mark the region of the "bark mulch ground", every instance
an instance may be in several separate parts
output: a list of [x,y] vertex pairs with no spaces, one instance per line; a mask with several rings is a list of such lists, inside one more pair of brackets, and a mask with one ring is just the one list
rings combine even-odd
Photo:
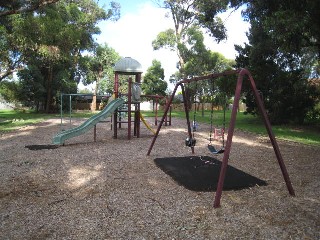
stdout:
[[[0,135],[0,239],[320,239],[320,148],[286,141],[278,141],[291,181],[296,193],[296,198],[289,195],[269,139],[253,134],[236,131],[233,141],[225,185],[221,200],[221,208],[213,209],[213,203],[222,155],[211,155],[207,149],[209,129],[208,125],[202,124],[196,134],[197,141],[196,152],[193,156],[190,149],[183,144],[186,136],[185,120],[174,119],[172,126],[163,127],[150,156],[145,156],[152,140],[152,134],[142,125],[140,138],[126,139],[126,129],[119,129],[118,138],[113,140],[109,122],[97,124],[97,142],[93,142],[93,131],[66,141],[65,146],[51,146],[52,137],[60,130],[59,119],[51,119],[41,123]],[[78,125],[82,119],[72,121],[74,125]]]

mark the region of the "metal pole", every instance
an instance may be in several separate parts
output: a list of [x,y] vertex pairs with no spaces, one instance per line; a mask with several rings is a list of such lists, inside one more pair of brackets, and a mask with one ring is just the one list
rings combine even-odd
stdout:
[[163,115],[159,124],[155,135],[154,136],[148,151],[147,154],[147,156],[149,156],[151,152],[156,140],[158,136],[162,126],[165,118],[169,110],[170,106],[172,102],[178,87],[181,85],[177,83],[173,91],[169,101],[168,102],[165,108],[164,114]]
[[219,177],[217,189],[214,202],[214,206],[215,208],[220,207],[220,201],[222,193],[224,182],[226,172],[228,164],[228,160],[229,158],[234,131],[236,118],[240,97],[243,78],[243,75],[239,74],[236,87],[234,101],[231,116],[231,118],[228,131],[227,140],[225,149],[221,166]]
[[155,112],[155,126],[157,126],[158,118],[158,97],[156,97]]
[[[172,114],[172,104],[170,104],[169,118],[169,126],[171,126]],[[167,99],[166,100],[167,102]]]
[[60,114],[61,118],[60,127],[60,132],[62,132],[63,128],[62,126],[63,122],[63,108],[62,110],[63,102],[63,93],[61,93],[61,95],[60,99],[61,97],[60,101],[61,99],[60,104],[61,104],[60,107]]
[[[114,134],[113,136],[116,140],[117,138],[118,121],[118,111],[116,110],[113,114],[113,121],[112,125],[114,132]],[[118,98],[118,94],[119,82],[118,74],[116,71],[115,75],[114,90],[114,97],[115,99]]]
[[128,87],[128,140],[132,139],[131,138],[131,99],[132,99],[131,97],[132,93],[131,89],[132,85],[132,79],[130,76],[128,82],[129,82]]
[[71,94],[69,97],[69,115],[70,127],[71,129],[71,114],[72,110],[71,101]]
[[248,70],[244,69],[240,72],[244,75],[245,74],[248,76],[251,83],[251,87],[254,93],[257,104],[261,114],[262,114],[264,123],[274,150],[276,156],[283,176],[288,190],[290,195],[295,196],[295,193],[290,180],[285,164],[278,145],[269,120],[268,118],[260,96],[255,84],[254,80],[252,76]]

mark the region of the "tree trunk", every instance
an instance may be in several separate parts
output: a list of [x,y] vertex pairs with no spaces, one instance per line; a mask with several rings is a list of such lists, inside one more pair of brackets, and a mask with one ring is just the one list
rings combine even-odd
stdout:
[[100,70],[97,77],[96,84],[94,91],[94,93],[91,106],[91,111],[96,111],[97,107],[96,109],[97,101],[97,96],[100,80],[102,78],[102,74],[103,72],[101,68]]
[[46,105],[45,112],[48,113],[50,112],[51,108],[52,92],[52,87],[53,75],[53,71],[52,66],[49,66],[48,70],[47,85],[47,94]]

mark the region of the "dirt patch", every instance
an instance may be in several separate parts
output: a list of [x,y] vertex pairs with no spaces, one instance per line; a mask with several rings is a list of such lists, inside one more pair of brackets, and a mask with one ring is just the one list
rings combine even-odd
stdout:
[[[184,120],[173,119],[173,126],[163,127],[150,156],[145,156],[152,140],[152,133],[142,125],[141,138],[126,139],[127,128],[118,130],[119,139],[113,139],[110,123],[101,123],[97,125],[97,142],[93,142],[93,130],[81,136],[66,141],[65,145],[54,149],[50,148],[53,136],[60,131],[59,119],[51,119],[39,124],[1,135],[0,140],[0,235],[2,239],[320,239],[320,172],[320,148],[282,141],[278,141],[291,181],[296,193],[296,197],[291,197],[288,192],[270,142],[266,139],[256,135],[237,131],[234,136],[230,157],[225,189],[222,194],[220,209],[213,208],[216,173],[223,155],[212,155],[207,149],[210,125],[201,124],[195,135],[197,142],[194,156],[185,144],[186,130]],[[78,125],[82,120],[73,120],[74,126]],[[214,142],[217,148],[222,143]],[[41,151],[29,151],[34,148]]]

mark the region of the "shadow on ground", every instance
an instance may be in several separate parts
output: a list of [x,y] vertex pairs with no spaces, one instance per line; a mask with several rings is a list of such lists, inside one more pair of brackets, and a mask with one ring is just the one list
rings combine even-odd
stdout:
[[[185,157],[178,157],[158,158],[154,159],[155,164],[179,184],[192,191],[216,191],[218,182],[221,165],[221,161],[208,156],[189,156]],[[238,190],[252,187],[258,185],[263,187],[268,184],[264,181],[246,173],[229,165],[228,165],[223,190]]]
[[51,149],[55,149],[59,147],[58,145],[26,145],[25,148],[28,148],[30,150],[38,150]]

